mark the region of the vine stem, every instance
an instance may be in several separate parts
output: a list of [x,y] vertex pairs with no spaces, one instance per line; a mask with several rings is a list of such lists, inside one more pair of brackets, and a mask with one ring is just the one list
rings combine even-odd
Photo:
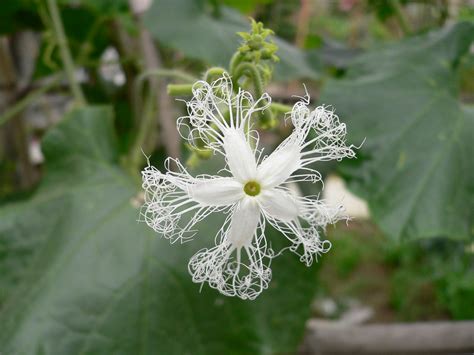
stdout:
[[238,65],[242,62],[243,58],[243,56],[238,50],[232,57],[229,64],[229,71],[232,73],[234,73],[237,66]]
[[54,77],[51,81],[30,92],[29,94],[9,108],[0,116],[0,127],[4,124],[21,112],[37,99],[47,92],[55,87],[59,82],[63,75],[59,75]]
[[101,28],[106,22],[111,20],[111,16],[107,15],[102,15],[104,16],[100,16],[95,20],[87,34],[85,41],[81,45],[78,52],[76,59],[76,63],[84,63],[93,49],[92,43],[94,38],[98,33]]
[[192,83],[198,80],[197,78],[185,72],[179,70],[173,69],[153,69],[142,72],[137,78],[137,81],[142,81],[146,79],[151,76],[162,77],[160,78],[167,77],[178,79],[183,81]]
[[[247,75],[251,80],[253,84],[255,91],[255,97],[260,98],[264,93],[263,82],[259,71],[255,65],[247,62],[244,62],[237,65],[234,72],[232,72],[232,79],[234,83],[234,88],[238,87],[238,81],[243,75]],[[263,128],[272,128],[276,123],[274,116],[271,110],[267,110],[262,113],[260,120],[260,126]],[[260,102],[259,106],[263,106],[263,102]]]
[[154,114],[155,106],[153,102],[156,93],[152,91],[149,91],[145,100],[144,118],[139,127],[137,135],[129,154],[128,167],[133,176],[135,176],[137,171],[138,171],[143,158],[142,147],[147,139],[149,133],[153,131],[155,123],[155,118]]
[[227,73],[226,69],[219,67],[213,67],[209,69],[208,69],[204,76],[204,80],[208,82],[210,82],[214,76],[221,76],[225,73]]
[[194,84],[169,84],[167,87],[167,91],[170,96],[185,96],[192,95],[192,91]]
[[278,113],[282,113],[285,114],[292,111],[293,107],[291,106],[275,102],[273,102],[270,104],[270,108],[274,111]]
[[[155,90],[149,90],[148,94],[145,100],[143,114],[144,118],[140,124],[136,138],[130,151],[129,160],[129,168],[132,173],[136,172],[140,165],[143,157],[142,148],[147,140],[149,133],[153,131],[155,125],[154,114],[155,105],[153,104],[153,100],[156,94]],[[153,70],[148,70],[139,75],[134,83],[133,98],[135,111],[135,115],[139,115],[141,114],[138,110],[141,105],[141,97],[144,81],[151,77],[163,78],[168,77],[179,79],[185,81],[193,81],[197,79],[192,76],[179,70],[163,69],[151,69]]]
[[[138,109],[141,105],[141,100],[143,85],[145,81],[151,77],[162,78],[167,78],[165,77],[173,78],[187,82],[194,82],[199,80],[193,76],[179,70],[171,69],[152,69],[143,72],[135,79],[133,87],[133,106],[135,110],[134,115],[138,117],[140,113]],[[182,85],[187,85],[186,83]]]
[[62,21],[59,12],[56,0],[47,0],[48,10],[51,18],[53,29],[60,51],[61,58],[71,91],[77,104],[80,105],[86,105],[86,100],[80,86],[75,77],[75,67],[69,48]]
[[234,72],[232,72],[232,79],[236,85],[234,86],[238,87],[237,83],[241,76],[246,72],[251,79],[255,90],[256,97],[261,97],[263,94],[263,84],[258,70],[255,65],[250,63],[245,62],[237,65]]

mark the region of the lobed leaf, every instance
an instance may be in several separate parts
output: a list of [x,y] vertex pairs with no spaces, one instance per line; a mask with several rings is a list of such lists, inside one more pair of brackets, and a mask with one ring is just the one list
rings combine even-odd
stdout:
[[474,111],[461,103],[458,97],[458,85],[457,70],[458,64],[467,53],[474,40],[474,23],[460,23],[451,27],[436,31],[368,52],[358,57],[350,67],[346,78],[329,82],[322,92],[321,102],[336,106],[338,114],[346,120],[351,141],[359,145],[366,138],[359,160],[345,166],[343,170],[355,191],[368,200],[372,214],[376,221],[387,234],[395,238],[418,238],[443,236],[467,240],[474,235],[474,162],[473,158],[474,126]]

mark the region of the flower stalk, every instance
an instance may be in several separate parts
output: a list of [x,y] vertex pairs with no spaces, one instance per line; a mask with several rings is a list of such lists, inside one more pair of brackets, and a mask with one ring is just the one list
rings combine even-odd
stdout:
[[205,72],[204,79],[206,82],[210,82],[217,77],[219,77],[226,73],[227,73],[226,69],[219,67],[213,67],[209,69]]
[[167,87],[167,91],[170,96],[188,96],[192,94],[192,92],[193,84],[168,84]]

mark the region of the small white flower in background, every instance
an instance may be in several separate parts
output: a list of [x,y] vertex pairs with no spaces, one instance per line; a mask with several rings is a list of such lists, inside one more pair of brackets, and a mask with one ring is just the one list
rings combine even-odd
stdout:
[[319,254],[327,252],[331,245],[329,241],[320,239],[320,234],[328,224],[334,223],[339,219],[341,207],[329,207],[315,196],[299,197],[290,191],[288,184],[300,181],[321,181],[321,175],[311,167],[311,163],[356,156],[352,147],[345,144],[346,127],[333,112],[321,106],[311,111],[308,107],[308,98],[302,100],[294,105],[290,117],[295,130],[270,155],[264,156],[258,148],[258,134],[252,127],[256,118],[251,115],[269,107],[271,99],[266,93],[255,101],[250,93],[242,90],[234,94],[230,78],[226,75],[210,84],[200,80],[193,87],[193,97],[187,104],[188,116],[179,118],[178,127],[183,137],[196,147],[204,147],[224,156],[227,164],[220,176],[200,175],[193,178],[179,161],[174,160],[178,171],[170,171],[170,158],[165,163],[166,172],[162,173],[150,165],[142,172],[145,201],[141,211],[142,218],[148,225],[173,243],[186,241],[196,234],[194,226],[212,213],[220,212],[226,214],[227,218],[215,238],[215,246],[198,251],[190,260],[188,268],[194,282],[208,284],[225,295],[239,297],[243,299],[255,299],[269,284],[271,277],[270,263],[275,254],[265,237],[265,224],[268,223],[281,232],[291,243],[290,250],[299,255],[301,261],[309,266]]

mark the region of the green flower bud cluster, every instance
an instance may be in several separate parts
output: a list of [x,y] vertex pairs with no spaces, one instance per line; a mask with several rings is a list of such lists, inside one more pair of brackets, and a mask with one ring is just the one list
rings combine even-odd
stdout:
[[238,49],[239,62],[248,62],[256,65],[260,73],[261,78],[265,84],[270,81],[273,69],[269,63],[279,62],[279,57],[275,54],[279,47],[268,37],[274,34],[272,30],[264,28],[263,24],[252,19],[251,20],[251,28],[250,32],[239,32],[237,33],[244,41]]
[[[229,75],[232,81],[235,94],[241,88],[249,91],[253,91],[254,97],[259,98],[264,94],[264,87],[270,82],[273,71],[273,63],[278,62],[279,58],[276,54],[278,47],[272,40],[271,37],[274,33],[272,30],[264,28],[262,23],[251,19],[251,27],[249,32],[240,32],[236,33],[244,40],[231,59],[228,68],[216,67],[209,68],[202,78],[209,83],[225,74]],[[198,166],[202,160],[210,159],[214,152],[203,143],[198,140],[195,145],[186,144],[186,147],[190,153],[187,162],[187,166],[194,168]],[[258,122],[259,129],[273,129],[279,124],[275,113],[288,111],[288,107],[283,105],[276,105],[278,109],[274,110],[273,106],[259,113]],[[168,86],[168,93],[173,96],[184,95],[191,95],[193,84],[174,84]],[[227,110],[223,110],[222,115],[225,120],[230,120],[232,114]],[[249,186],[247,194],[258,193],[255,186]],[[218,90],[212,94],[222,96]],[[258,104],[265,105],[264,100]],[[234,111],[233,118],[238,114]]]
[[245,61],[252,62],[256,64],[260,63],[261,60],[269,60],[273,62],[279,62],[279,57],[275,54],[278,49],[278,46],[274,44],[272,40],[267,37],[274,34],[272,30],[264,28],[263,24],[252,19],[251,20],[251,28],[250,32],[240,32],[236,33],[245,41],[238,49],[243,56]]

